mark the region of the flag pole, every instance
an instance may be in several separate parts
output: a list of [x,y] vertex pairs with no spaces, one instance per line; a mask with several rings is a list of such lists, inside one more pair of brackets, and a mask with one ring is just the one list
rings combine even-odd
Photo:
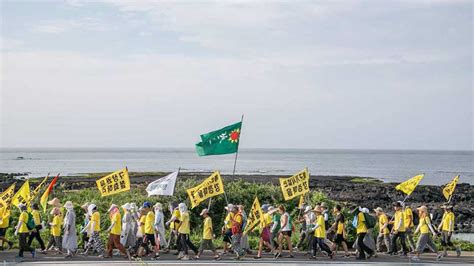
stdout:
[[[234,178],[235,174],[237,158],[238,158],[239,147],[241,139],[240,137],[241,135],[241,131],[239,134],[239,139],[237,143],[237,150],[235,156],[233,169],[232,178]],[[242,113],[241,120],[241,128],[242,126],[244,116]]]

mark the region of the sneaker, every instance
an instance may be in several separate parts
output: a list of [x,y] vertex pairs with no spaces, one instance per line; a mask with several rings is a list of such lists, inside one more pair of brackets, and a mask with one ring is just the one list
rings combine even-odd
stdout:
[[409,258],[411,259],[409,260],[414,261],[420,261],[419,257],[418,256],[414,256]]
[[456,247],[456,251],[457,257],[460,257],[461,253],[461,251],[460,247]]
[[71,258],[72,258],[72,254],[67,254],[64,258],[66,259]]
[[439,253],[436,258],[437,261],[440,261],[442,258],[443,257],[441,253]]
[[221,257],[219,256],[215,256],[214,259],[215,260],[219,261],[220,259],[221,261]]
[[309,258],[312,260],[316,260],[317,259],[316,256],[310,256]]

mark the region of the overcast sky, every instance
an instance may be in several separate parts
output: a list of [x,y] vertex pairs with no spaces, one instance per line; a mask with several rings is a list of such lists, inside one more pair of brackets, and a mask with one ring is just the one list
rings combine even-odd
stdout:
[[473,10],[471,1],[271,1],[225,1],[207,2],[185,1],[156,3],[144,1],[30,1],[1,1],[2,14],[1,51],[1,147],[193,147],[201,134],[238,121],[245,113],[241,148],[345,148],[396,149],[473,149],[473,77],[472,58]]

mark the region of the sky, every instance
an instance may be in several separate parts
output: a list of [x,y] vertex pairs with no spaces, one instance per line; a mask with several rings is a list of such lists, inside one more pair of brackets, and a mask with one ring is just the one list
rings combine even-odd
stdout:
[[144,147],[149,148],[172,147],[193,148],[201,134],[239,121],[244,113],[241,148],[373,149],[473,150],[473,7],[471,1],[234,1],[24,1],[1,1],[1,85],[0,148],[33,147]]

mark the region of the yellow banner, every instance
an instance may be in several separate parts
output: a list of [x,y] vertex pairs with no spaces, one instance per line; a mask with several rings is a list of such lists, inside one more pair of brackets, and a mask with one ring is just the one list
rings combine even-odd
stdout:
[[207,199],[224,193],[224,188],[222,180],[219,172],[215,171],[212,175],[205,179],[202,183],[195,187],[187,189],[187,193],[190,199],[191,203],[191,208],[193,208],[203,201]]
[[288,178],[279,178],[280,183],[283,195],[285,200],[289,200],[301,195],[303,195],[309,191],[309,173],[307,168],[294,175]]
[[415,176],[406,181],[401,183],[395,187],[396,189],[401,191],[406,194],[409,195],[414,191],[416,187],[419,183],[424,177],[424,174],[420,174],[420,175]]
[[28,205],[30,201],[30,191],[29,180],[26,180],[24,184],[21,187],[16,193],[13,197],[12,200],[11,204],[17,207],[21,203]]
[[111,174],[101,178],[96,181],[97,186],[100,192],[102,197],[113,195],[119,193],[130,190],[130,181],[127,167],[123,169],[115,172]]
[[304,195],[301,195],[300,198],[298,206],[299,209],[301,209],[304,204]]
[[14,194],[14,191],[16,183],[14,183],[3,192],[0,195],[0,210],[4,208],[6,209],[4,210],[10,210],[11,206],[11,202],[13,198]]
[[244,230],[244,234],[247,234],[250,230],[254,228],[258,225],[263,223],[263,213],[259,202],[258,197],[256,197],[253,203],[248,217],[247,220],[246,226]]
[[444,187],[442,191],[444,196],[447,199],[445,200],[449,200],[453,193],[459,180],[459,175],[456,175],[453,180]]
[[49,176],[49,175],[45,177],[42,181],[31,193],[30,197],[31,201],[34,201],[36,197],[39,193],[42,187],[45,183],[47,180]]

